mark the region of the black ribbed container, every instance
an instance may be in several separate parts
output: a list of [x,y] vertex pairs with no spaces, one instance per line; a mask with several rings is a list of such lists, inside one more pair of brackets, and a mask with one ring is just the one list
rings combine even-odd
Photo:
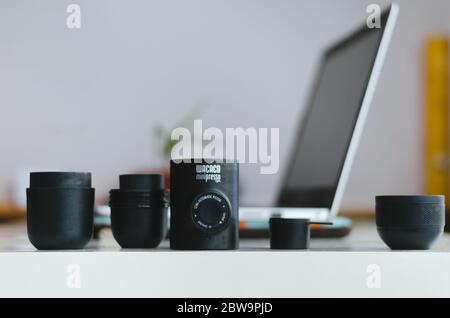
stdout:
[[445,226],[445,196],[376,196],[376,217],[377,231],[384,242],[393,250],[429,250],[442,234]]
[[115,239],[122,248],[155,248],[161,243],[167,232],[167,212],[169,204],[166,191],[164,187],[164,177],[161,175],[120,175],[120,189],[110,190],[111,224],[112,232]]
[[79,249],[84,248],[91,238],[93,231],[93,215],[95,194],[95,190],[91,187],[91,173],[64,172],[39,172],[30,174],[30,188],[27,189],[27,229],[29,240],[37,249],[44,250],[67,249]]

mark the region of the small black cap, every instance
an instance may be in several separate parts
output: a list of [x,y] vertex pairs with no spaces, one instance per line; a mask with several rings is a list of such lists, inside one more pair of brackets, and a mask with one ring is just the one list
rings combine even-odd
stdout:
[[309,248],[310,234],[310,219],[298,219],[276,218],[271,218],[269,223],[270,225],[270,245],[271,249],[295,249],[304,250]]

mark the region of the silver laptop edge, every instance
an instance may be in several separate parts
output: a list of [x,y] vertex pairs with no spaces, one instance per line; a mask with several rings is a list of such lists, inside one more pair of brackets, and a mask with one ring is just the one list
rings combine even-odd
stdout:
[[363,130],[370,107],[384,62],[394,29],[397,18],[398,17],[399,7],[395,2],[391,6],[390,13],[386,25],[370,77],[357,121],[355,127],[352,139],[351,140],[338,184],[332,206],[330,212],[330,217],[335,217],[338,213],[344,192],[350,173],[351,167],[353,163],[356,152]]
[[370,108],[378,81],[392,36],[395,26],[399,11],[399,7],[397,3],[392,3],[375,60],[369,79],[360,110],[344,162],[333,200],[331,209],[323,208],[290,208],[272,207],[264,208],[240,207],[239,211],[241,218],[246,220],[259,219],[267,219],[275,214],[282,217],[305,218],[320,221],[335,217],[338,213],[347,182],[357,149]]

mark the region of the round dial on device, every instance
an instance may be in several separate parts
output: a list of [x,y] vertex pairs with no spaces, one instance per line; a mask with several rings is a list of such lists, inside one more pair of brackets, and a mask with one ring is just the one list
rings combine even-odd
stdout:
[[199,228],[204,231],[213,233],[222,231],[227,225],[230,219],[231,209],[228,200],[222,195],[216,192],[207,192],[199,195],[195,198],[192,204],[191,211],[193,222]]

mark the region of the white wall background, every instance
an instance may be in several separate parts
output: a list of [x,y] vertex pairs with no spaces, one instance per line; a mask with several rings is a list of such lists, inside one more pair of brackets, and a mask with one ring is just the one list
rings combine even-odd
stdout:
[[[31,1],[1,0],[0,6],[0,193],[4,198],[8,191],[8,184],[22,167],[55,167],[65,170],[92,170],[95,184],[101,194],[117,184],[118,174],[137,168],[158,167],[161,163],[152,128],[160,123],[169,128],[185,117],[196,104],[208,105],[201,118],[206,126],[229,127],[279,127],[281,136],[281,160],[285,162],[294,129],[308,94],[318,57],[323,48],[364,21],[367,3],[387,4],[387,1],[333,0],[310,1],[292,0],[172,0],[145,1],[65,0]],[[450,32],[450,1],[400,0],[401,11],[398,23],[344,200],[344,208],[371,208],[374,195],[384,193],[419,193],[422,189],[422,44],[427,33]],[[255,165],[241,169],[242,191],[242,204],[266,205],[272,202],[282,173],[274,176],[260,176]],[[65,27],[66,8],[69,3],[79,3],[82,9],[82,30],[70,30]]]

